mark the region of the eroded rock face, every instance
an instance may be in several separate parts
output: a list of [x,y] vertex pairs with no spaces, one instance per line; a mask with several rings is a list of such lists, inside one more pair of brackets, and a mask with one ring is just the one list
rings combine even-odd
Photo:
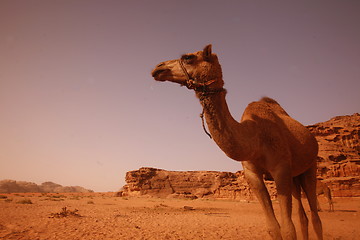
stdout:
[[[122,196],[138,196],[145,195],[159,197],[188,198],[192,199],[199,198],[215,198],[238,199],[245,199],[249,200],[253,199],[249,186],[245,180],[242,170],[236,173],[226,172],[204,171],[168,171],[160,169],[150,168],[145,167],[138,170],[127,172],[126,177],[126,184],[120,194]],[[272,196],[276,196],[275,188],[273,182],[269,181],[267,184]]]
[[[163,170],[152,168],[140,168],[139,170],[131,171],[126,174],[126,184],[118,195],[127,196],[137,196],[144,195],[160,197],[210,198],[216,198],[239,199],[250,200],[255,199],[244,177],[243,170],[236,173],[226,172],[196,171],[180,172]],[[345,116],[335,117],[325,122],[309,126],[308,127],[318,140],[319,146],[318,169],[318,177],[331,188],[333,196],[360,196],[360,114],[357,113],[350,116]],[[270,181],[266,181],[267,187],[272,198],[276,198],[276,188],[274,182]]]
[[[307,127],[315,136],[319,143],[319,165],[322,167],[330,164],[339,163],[350,162],[359,163],[360,159],[360,114],[357,113],[350,116],[341,116],[335,117],[326,122],[320,123],[313,125]],[[348,174],[354,174],[354,172]]]
[[360,113],[356,113],[349,116],[340,116],[332,118],[328,121],[309,126],[308,127],[310,131],[314,134],[319,144],[318,167],[318,177],[322,179],[331,189],[334,196],[360,196]]

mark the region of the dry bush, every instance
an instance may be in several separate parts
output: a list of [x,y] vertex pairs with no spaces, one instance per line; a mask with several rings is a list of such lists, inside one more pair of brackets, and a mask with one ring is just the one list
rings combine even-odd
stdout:
[[33,204],[31,200],[29,199],[23,199],[19,201],[16,203],[23,204]]
[[77,217],[82,217],[80,216],[82,215],[78,214],[78,210],[77,209],[71,210],[67,209],[67,207],[63,207],[61,211],[58,213],[54,213],[50,214],[50,217],[48,218],[60,218],[72,216]]

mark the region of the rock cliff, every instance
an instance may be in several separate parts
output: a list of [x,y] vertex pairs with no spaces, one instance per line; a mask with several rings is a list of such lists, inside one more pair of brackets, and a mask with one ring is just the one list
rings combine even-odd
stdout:
[[58,193],[79,192],[94,192],[91,190],[89,190],[79,186],[64,186],[51,182],[45,182],[40,185],[34,184],[36,183],[21,181],[7,180],[4,180],[0,181],[0,193],[25,193],[29,192],[36,193]]
[[360,196],[360,113],[356,113],[349,116],[338,116],[333,118],[328,121],[309,126],[308,127],[310,131],[314,134],[319,144],[318,165],[318,177],[330,187],[334,196]]
[[[244,177],[243,171],[239,171],[235,173],[227,172],[199,171],[185,171],[181,172],[150,168],[141,168],[138,170],[127,172],[126,177],[126,184],[118,194],[121,196],[139,196],[143,195],[161,197],[204,198],[218,198],[252,200],[254,197]],[[360,114],[357,113],[350,116],[343,116],[335,117],[325,122],[309,126],[308,127],[318,140],[319,146],[318,169],[318,176],[323,182],[329,186],[334,196],[360,196]],[[265,181],[272,199],[276,198],[276,188],[274,182],[270,181]]]
[[[168,171],[160,169],[150,168],[145,167],[134,171],[127,172],[126,177],[126,184],[120,193],[121,196],[139,196],[144,195],[160,197],[185,198],[195,199],[196,198],[216,198],[239,199],[244,199],[251,200],[253,196],[248,185],[245,181],[243,171],[238,171],[237,173],[208,171]],[[274,183],[270,181],[267,181],[268,188],[273,190],[271,195],[275,196],[275,190]]]

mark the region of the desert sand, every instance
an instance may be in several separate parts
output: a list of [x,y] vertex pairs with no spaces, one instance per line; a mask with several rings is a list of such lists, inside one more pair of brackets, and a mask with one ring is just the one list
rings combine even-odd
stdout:
[[[193,200],[177,199],[143,198],[129,198],[115,197],[113,193],[40,194],[36,193],[28,193],[24,194],[0,194],[0,239],[25,239],[29,240],[52,239],[168,239],[270,239],[267,233],[261,207],[258,202],[202,199]],[[323,222],[324,238],[340,240],[360,239],[360,198],[334,198],[335,212],[327,211],[326,200],[320,197],[320,202],[324,211],[319,212]],[[274,206],[276,213],[280,213],[278,203],[274,200]],[[298,231],[297,215],[294,214],[293,218]],[[314,239],[314,233],[310,227],[310,239]],[[308,213],[308,206],[305,205]]]

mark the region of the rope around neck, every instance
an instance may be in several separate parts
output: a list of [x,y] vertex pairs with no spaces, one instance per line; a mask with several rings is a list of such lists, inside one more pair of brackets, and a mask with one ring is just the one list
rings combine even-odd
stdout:
[[208,135],[211,140],[212,138],[211,134],[207,131],[207,130],[205,126],[204,119],[204,113],[205,109],[203,106],[202,114],[201,112],[200,117],[202,121],[202,125],[204,132]]
[[[208,96],[225,91],[227,91],[223,88],[215,89],[209,89],[209,85],[213,84],[218,79],[213,79],[200,83],[191,78],[184,65],[181,59],[178,60],[180,66],[182,69],[187,79],[186,84],[183,84],[189,89],[193,89],[197,92],[201,92],[202,94],[199,101],[203,102],[205,98]],[[207,130],[205,126],[204,116],[205,108],[205,104],[203,103],[203,109],[201,115],[200,113],[200,117],[202,121],[202,125],[204,132],[208,135],[211,140],[212,138],[211,134],[207,131]]]

